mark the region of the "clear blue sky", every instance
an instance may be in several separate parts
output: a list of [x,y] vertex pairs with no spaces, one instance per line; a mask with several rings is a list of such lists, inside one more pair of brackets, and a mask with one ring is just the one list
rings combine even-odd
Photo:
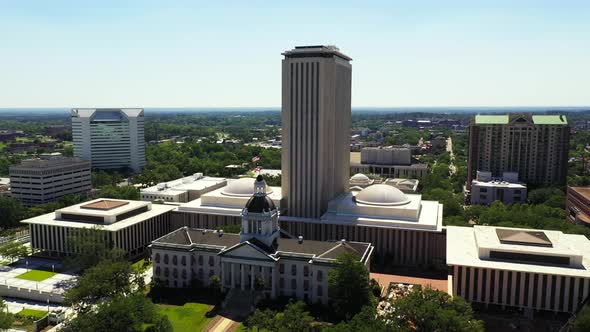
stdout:
[[0,0],[0,107],[89,107],[93,106],[186,107],[239,107],[280,106],[280,80],[281,52],[295,45],[314,44],[334,44],[353,58],[353,106],[575,106],[590,105],[590,1],[363,1],[120,1]]

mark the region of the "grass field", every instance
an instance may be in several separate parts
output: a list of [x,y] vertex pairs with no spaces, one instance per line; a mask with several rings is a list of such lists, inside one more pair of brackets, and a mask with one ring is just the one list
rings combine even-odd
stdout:
[[166,315],[170,321],[173,328],[173,331],[178,332],[202,331],[205,327],[211,318],[206,318],[206,314],[210,309],[212,307],[206,304],[192,303],[187,303],[182,306],[170,305],[158,305],[161,313]]
[[58,273],[48,271],[38,270],[34,270],[34,269],[17,276],[16,277],[16,278],[33,281],[42,281],[47,279],[57,274]]
[[36,320],[44,317],[47,315],[47,311],[30,309],[24,309],[17,313],[18,317],[19,316],[27,318],[32,318]]

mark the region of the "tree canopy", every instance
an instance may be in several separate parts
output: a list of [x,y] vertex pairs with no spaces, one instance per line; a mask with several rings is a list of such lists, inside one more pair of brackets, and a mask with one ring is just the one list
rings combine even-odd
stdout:
[[343,318],[349,319],[359,312],[363,307],[372,303],[374,299],[369,286],[369,270],[358,260],[358,256],[346,253],[337,258],[337,262],[330,271],[328,276],[330,301],[336,312]]

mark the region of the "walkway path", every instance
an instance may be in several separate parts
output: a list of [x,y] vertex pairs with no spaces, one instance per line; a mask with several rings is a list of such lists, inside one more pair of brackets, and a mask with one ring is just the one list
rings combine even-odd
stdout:
[[215,322],[210,329],[207,330],[207,332],[226,332],[233,331],[239,324],[239,323],[227,317],[221,316],[220,315],[220,319]]

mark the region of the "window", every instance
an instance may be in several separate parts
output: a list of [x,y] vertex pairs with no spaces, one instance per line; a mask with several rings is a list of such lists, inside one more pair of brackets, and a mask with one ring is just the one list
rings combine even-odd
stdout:
[[214,260],[213,256],[210,256],[209,259],[209,266],[213,266],[214,264]]
[[194,266],[196,264],[196,260],[194,255],[192,255],[191,258],[191,262]]
[[323,296],[323,288],[322,286],[318,286],[317,289],[317,295],[319,296]]
[[212,277],[214,274],[214,270],[210,269],[212,270],[209,270],[209,277]]
[[159,276],[161,272],[161,270],[159,266],[157,268],[156,266],[155,272],[156,276]]
[[317,273],[317,281],[321,282],[322,280],[323,282],[323,272],[322,270],[318,270]]
[[203,265],[203,256],[199,255],[198,258],[198,263],[199,265]]
[[167,277],[169,276],[169,269],[166,267],[164,270],[164,276]]
[[181,274],[183,279],[187,279],[187,274],[186,270],[183,269]]
[[186,256],[182,256],[181,260],[181,264],[184,266],[186,266]]
[[284,264],[280,263],[282,264],[279,264],[279,272],[280,274],[284,274]]
[[487,199],[487,195],[480,195],[480,199],[485,200]]
[[309,280],[304,280],[304,291],[308,291],[309,289]]
[[155,261],[156,263],[160,263],[160,254],[158,253],[156,253],[155,257]]
[[164,263],[167,264],[169,263],[169,259],[168,254],[165,254],[164,257]]
[[487,188],[480,188],[480,192],[485,193],[487,193]]
[[203,274],[203,270],[201,267],[198,271],[198,278],[202,280],[203,278],[204,272]]
[[294,277],[297,273],[297,266],[294,264],[290,265],[292,266],[291,271],[292,269],[291,273]]
[[297,287],[297,280],[295,279],[291,279],[291,287],[294,291]]
[[173,277],[176,278],[178,277],[178,271],[175,267],[173,270]]
[[173,261],[173,265],[177,265],[178,261],[178,259],[176,255],[174,255],[172,261]]
[[279,286],[280,288],[284,288],[284,278],[280,278],[279,282]]
[[307,277],[309,276],[309,268],[308,266],[304,266],[304,276]]

